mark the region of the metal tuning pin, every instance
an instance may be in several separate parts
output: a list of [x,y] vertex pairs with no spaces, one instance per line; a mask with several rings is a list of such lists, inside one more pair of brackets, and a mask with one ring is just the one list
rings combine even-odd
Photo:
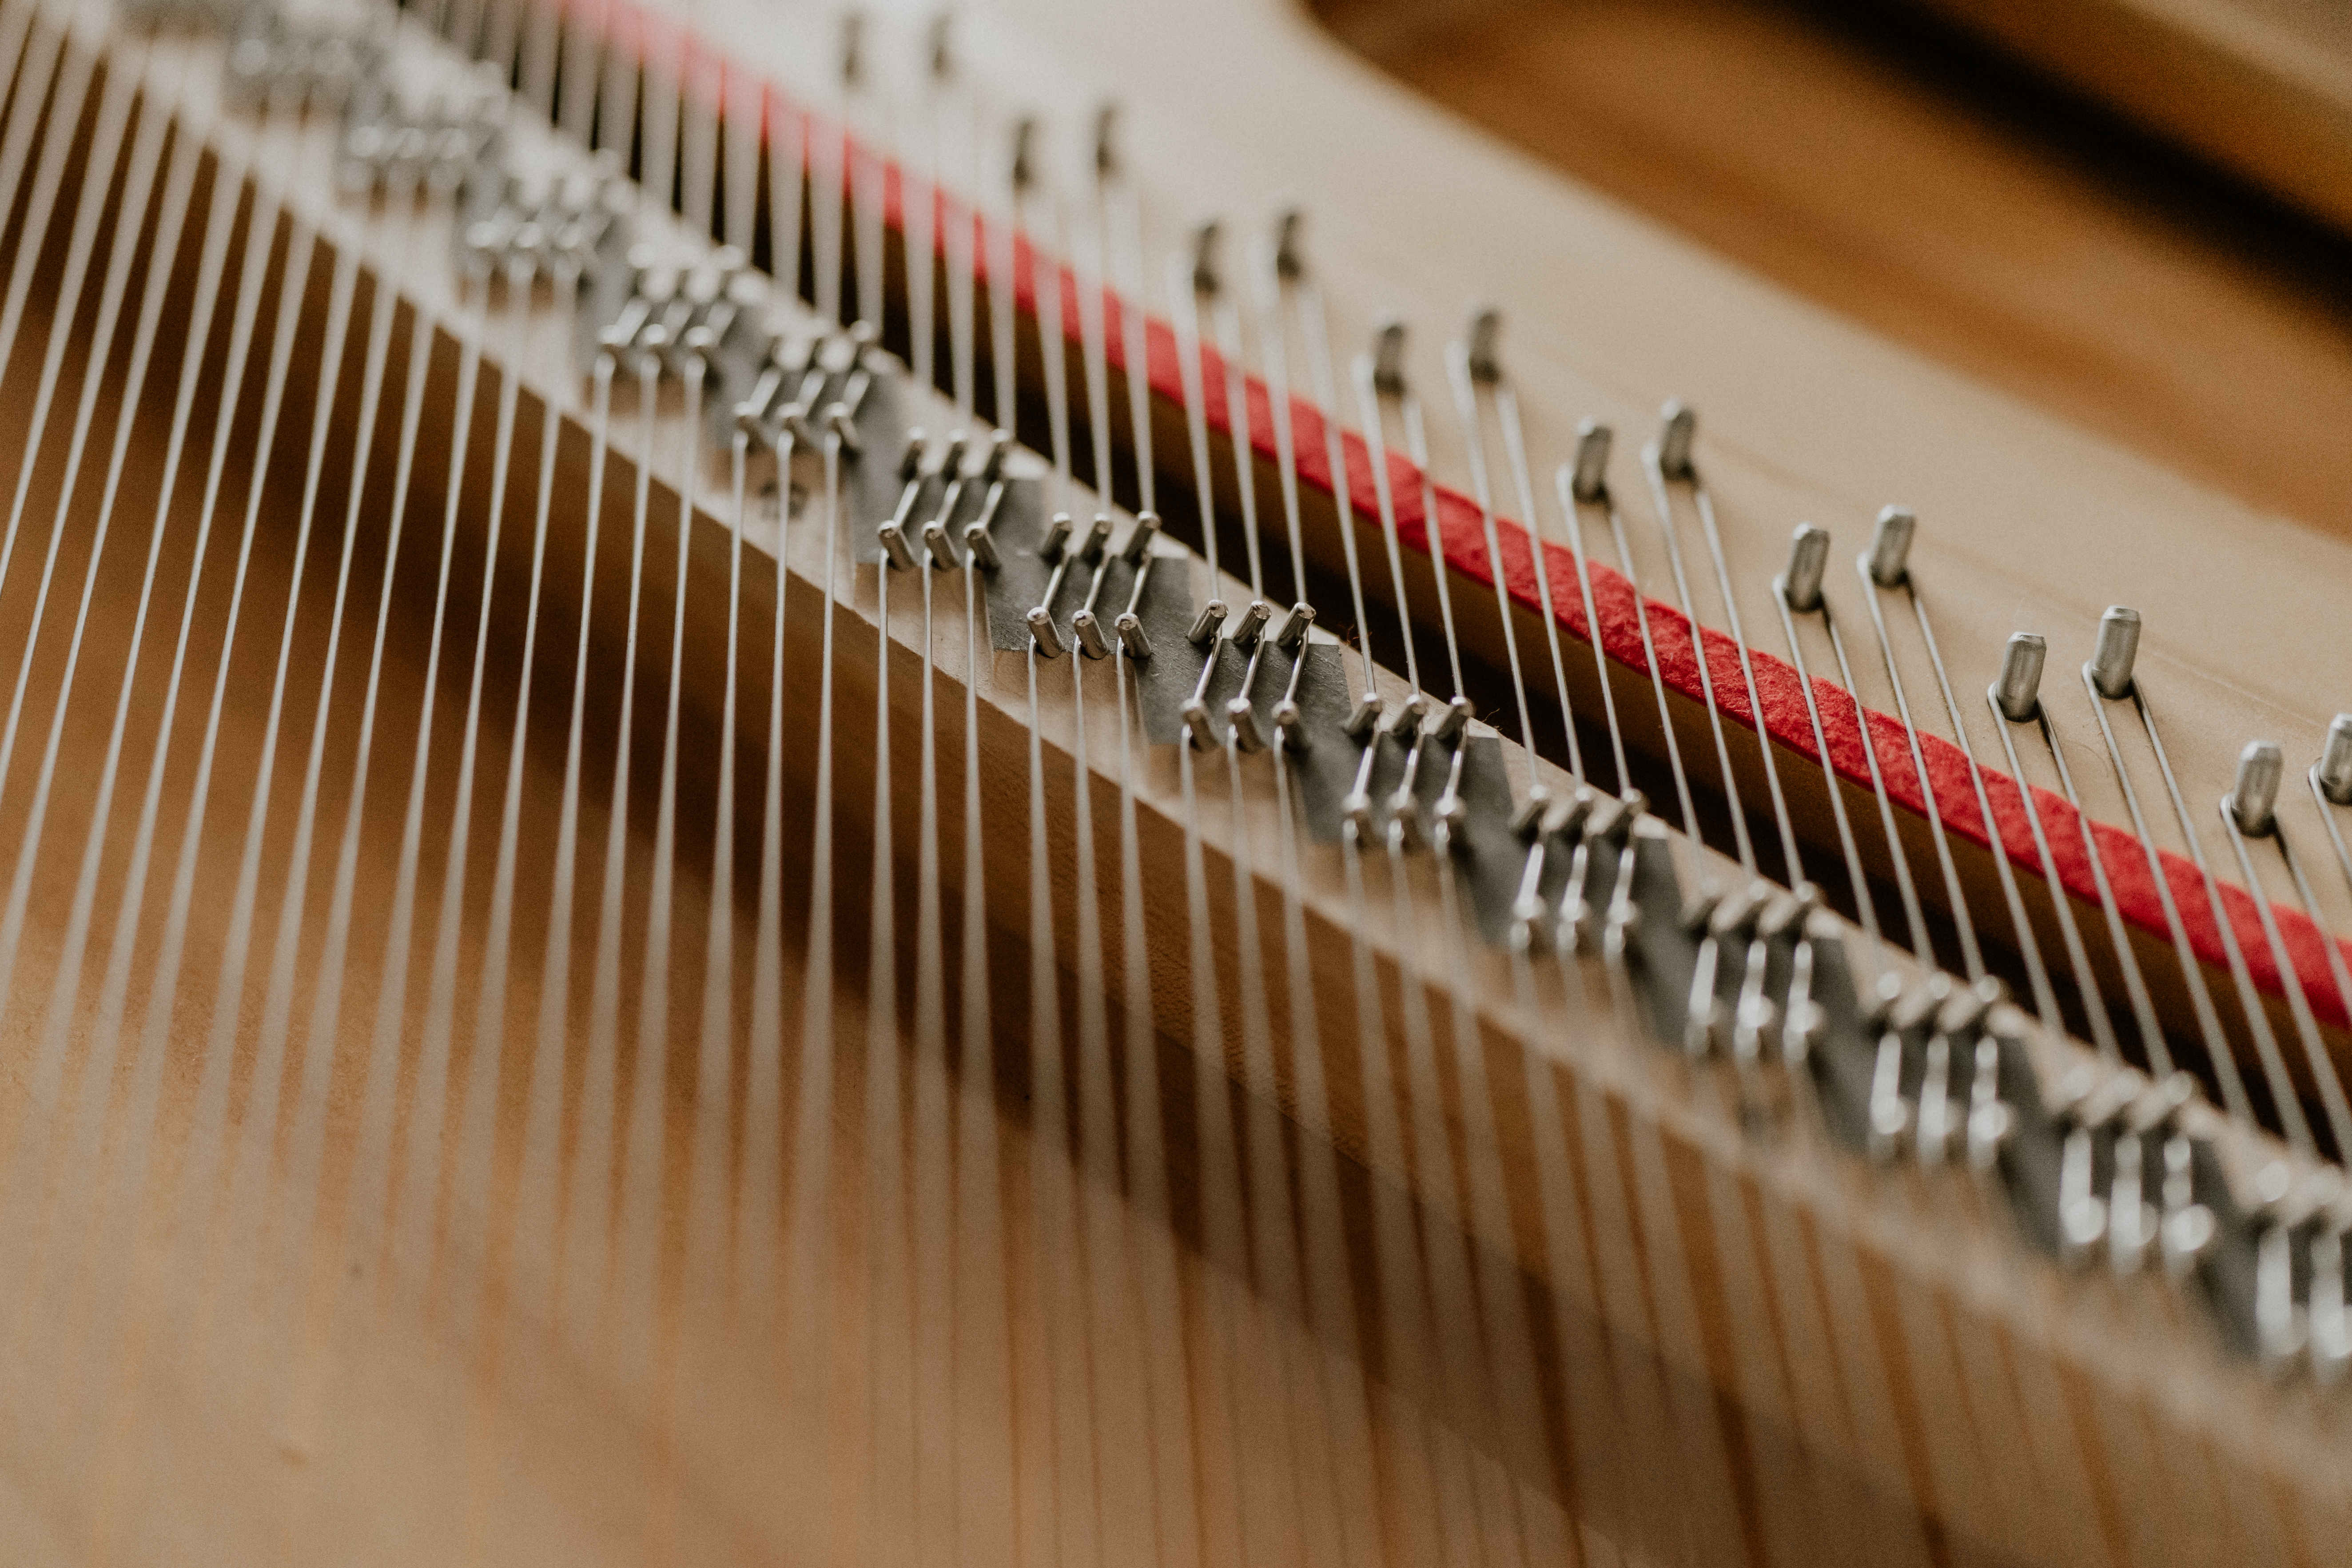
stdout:
[[2265,1168],[2256,1177],[2258,1209],[2253,1315],[2257,1349],[2265,1371],[2275,1376],[2289,1373],[2306,1344],[2307,1317],[2294,1297],[2294,1235],[2308,1215],[2291,1172],[2283,1162]]
[[1463,735],[1472,716],[1472,705],[1466,697],[1457,696],[1451,699],[1430,731],[1431,738],[1446,744],[1453,744]]
[[1007,458],[1013,446],[1013,437],[1009,432],[1000,431],[993,433],[978,478],[984,484],[994,485],[1001,479]]
[[1000,479],[991,484],[980,517],[963,530],[964,543],[972,562],[983,571],[992,573],[1001,568],[1002,558],[993,542],[992,523],[1000,510],[1005,492],[1005,482]]
[[2279,745],[2267,742],[2250,742],[2241,753],[2233,787],[2223,805],[2238,830],[2250,838],[2267,837],[2276,825],[2275,806],[2283,773],[2283,755]]
[[1138,513],[1134,525],[1120,552],[1121,558],[1131,566],[1141,567],[1150,554],[1162,525],[1156,512],[1146,510]]
[[1303,234],[1305,216],[1302,210],[1292,206],[1281,212],[1276,219],[1275,265],[1277,277],[1288,282],[1303,279],[1307,271],[1303,250]]
[[1072,616],[1072,635],[1082,653],[1089,658],[1098,659],[1108,657],[1113,649],[1093,609],[1082,608]]
[[2039,635],[2022,632],[2012,635],[2008,642],[1999,677],[1992,689],[1993,700],[2003,716],[2014,723],[2030,722],[2040,711],[2039,689],[2046,660],[2046,641]]
[[1966,1132],[1967,1163],[1970,1172],[1980,1176],[1991,1173],[2014,1128],[2015,1115],[2000,1096],[2000,1070],[2005,1035],[1990,1031],[1979,1039],[1975,1047]]
[[1621,811],[1610,835],[1619,847],[1616,874],[1604,917],[1601,945],[1603,960],[1621,970],[1634,954],[1638,941],[1640,904],[1633,891],[1634,873],[1640,858],[1633,842],[1636,832],[1644,829],[1645,799],[1637,791],[1628,790],[1621,799]]
[[1034,117],[1024,116],[1016,121],[1013,128],[1010,181],[1016,194],[1025,193],[1034,184],[1036,176],[1036,144],[1038,134],[1038,122]]
[[1189,642],[1197,648],[1210,649],[1218,638],[1229,610],[1222,600],[1211,599],[1202,606],[1186,635]]
[[1468,805],[1459,792],[1460,767],[1458,761],[1451,772],[1446,787],[1431,809],[1433,844],[1441,855],[1462,851],[1467,847],[1465,834],[1468,820]]
[[942,11],[931,18],[925,36],[925,54],[928,71],[934,83],[949,81],[955,74],[955,58],[953,50],[953,16],[951,12]]
[[1881,587],[1893,588],[1902,586],[1908,578],[1908,556],[1916,530],[1916,515],[1907,509],[1892,505],[1883,508],[1876,520],[1871,543],[1864,559],[1870,580]]
[[1574,500],[1585,503],[1600,503],[1608,498],[1606,473],[1612,440],[1612,427],[1588,417],[1579,424],[1576,449],[1571,468],[1570,489]]
[[2335,805],[2352,806],[2352,712],[2336,715],[2330,726],[2324,752],[2315,769],[2315,782],[2325,798]]
[[[902,490],[892,517],[877,527],[877,534],[889,565],[898,570],[911,570],[917,563],[905,530],[926,480],[921,468],[926,437],[919,427],[908,432],[898,468]],[[943,472],[952,469],[963,438],[960,434],[950,438],[941,468]]]
[[1308,632],[1316,618],[1316,613],[1312,606],[1300,601],[1292,606],[1274,636],[1275,644],[1287,653],[1297,654],[1306,642]]
[[1038,557],[1050,563],[1060,563],[1065,556],[1075,529],[1075,521],[1067,512],[1055,513],[1050,521],[1046,533],[1038,549]]
[[1352,740],[1370,742],[1379,730],[1383,710],[1383,700],[1376,690],[1366,689],[1356,693],[1344,730]]
[[1108,182],[1118,177],[1120,168],[1118,152],[1118,105],[1111,100],[1097,106],[1094,116],[1092,141],[1094,166],[1097,181]]
[[1050,659],[1061,657],[1065,649],[1049,611],[1042,605],[1028,611],[1024,621],[1031,632],[1036,651],[1044,658]]
[[2124,605],[2110,606],[2103,615],[2094,653],[2085,668],[2092,684],[2101,697],[2113,700],[2129,696],[2133,687],[2134,670],[2141,631],[2141,618],[2138,612]]
[[1537,837],[1540,835],[1550,814],[1554,797],[1549,788],[1541,783],[1532,786],[1515,806],[1510,821],[1510,828],[1514,836],[1525,839]]
[[1244,752],[1254,753],[1264,751],[1267,742],[1256,721],[1254,705],[1247,697],[1235,697],[1227,703],[1226,711],[1234,744]]
[[1382,321],[1375,328],[1372,354],[1372,382],[1376,391],[1385,397],[1402,397],[1407,389],[1404,363],[1407,342],[1407,329],[1402,321],[1391,318]]
[[1390,847],[1400,849],[1412,849],[1422,839],[1422,827],[1416,787],[1422,756],[1419,738],[1406,757],[1406,764],[1400,779],[1385,804],[1386,833]]
[[1753,889],[1744,888],[1727,895],[1703,890],[1683,912],[1684,927],[1700,939],[1686,1002],[1682,1047],[1693,1058],[1706,1058],[1727,1042],[1731,1011],[1717,993],[1724,945],[1742,941],[1756,911]]
[[854,460],[863,455],[864,448],[863,440],[855,424],[851,407],[846,402],[835,402],[824,410],[824,424],[827,434],[836,443],[845,458]]
[[2219,1225],[2211,1209],[2195,1198],[2195,1142],[2177,1130],[2162,1144],[2161,1201],[2164,1215],[2159,1244],[2167,1278],[2177,1283],[2183,1279],[2219,1237]]
[[838,67],[839,79],[844,88],[854,91],[863,85],[866,75],[865,64],[866,16],[862,10],[852,8],[843,12],[840,20]]
[[1418,738],[1423,719],[1428,710],[1428,700],[1424,694],[1416,691],[1409,694],[1397,707],[1388,722],[1387,731],[1401,742],[1409,744]]
[[1129,658],[1137,660],[1148,660],[1152,655],[1152,645],[1139,616],[1131,610],[1118,615],[1113,626]]
[[922,535],[925,547],[936,570],[950,571],[961,563],[956,556],[948,529],[942,521],[934,521],[925,525]]
[[1482,384],[1493,385],[1502,379],[1502,371],[1498,353],[1502,320],[1499,309],[1487,304],[1475,310],[1468,325],[1466,358],[1467,366],[1474,380]]
[[1092,563],[1100,556],[1107,546],[1114,526],[1112,519],[1108,514],[1097,513],[1076,552],[1076,559],[1082,563]]
[[1203,297],[1215,297],[1221,289],[1221,276],[1218,264],[1223,226],[1218,219],[1212,218],[1202,222],[1194,229],[1192,238],[1192,284],[1196,293]]
[[1229,634],[1229,638],[1235,647],[1245,654],[1253,651],[1256,647],[1273,613],[1272,606],[1264,600],[1254,600],[1245,609]]
[[1791,613],[1809,614],[1820,608],[1832,538],[1827,531],[1809,522],[1798,524],[1792,534],[1789,564],[1775,584]]
[[1689,479],[1695,478],[1693,450],[1696,430],[1696,413],[1677,397],[1669,400],[1661,410],[1662,426],[1655,450],[1655,460],[1660,473],[1668,479]]

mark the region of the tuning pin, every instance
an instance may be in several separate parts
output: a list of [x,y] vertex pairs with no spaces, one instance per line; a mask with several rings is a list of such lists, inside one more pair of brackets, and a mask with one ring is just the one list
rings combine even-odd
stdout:
[[[968,434],[960,430],[951,433],[944,446],[938,468],[939,476],[943,481],[950,483],[960,477],[969,441]],[[920,431],[910,433],[909,447],[919,450]],[[910,472],[901,475],[906,478],[913,478]]]
[[1195,696],[1187,700],[1180,710],[1180,717],[1187,729],[1192,744],[1199,751],[1214,751],[1219,744],[1205,701]]
[[1135,524],[1120,552],[1121,558],[1131,566],[1140,566],[1145,561],[1160,529],[1160,520],[1156,512],[1146,510],[1137,513]]
[[827,431],[835,437],[845,456],[854,458],[863,454],[863,441],[852,419],[848,407],[843,403],[834,403],[825,411],[824,419]]
[[2224,806],[2240,831],[2251,838],[2267,836],[2276,825],[2275,809],[2277,794],[2283,775],[2282,750],[2273,742],[2257,742],[2249,743],[2241,753],[2233,791],[2224,800]]
[[2014,1114],[2001,1099],[2000,1079],[2002,1045],[2000,1038],[1989,1034],[1979,1038],[1974,1049],[1974,1061],[1966,1128],[1966,1160],[1971,1171],[1980,1173],[1990,1172],[2014,1126]]
[[1255,753],[1265,749],[1266,742],[1256,723],[1253,704],[1246,697],[1236,697],[1227,703],[1226,710],[1235,745],[1244,753]]
[[1213,297],[1219,292],[1220,279],[1217,262],[1223,226],[1218,219],[1212,218],[1202,223],[1194,229],[1192,238],[1192,282],[1197,294]]
[[1362,741],[1370,739],[1378,730],[1383,709],[1382,700],[1376,690],[1365,689],[1356,695],[1344,728],[1346,733],[1352,739]]
[[1115,619],[1114,629],[1129,658],[1140,661],[1150,659],[1152,652],[1151,644],[1139,616],[1132,612],[1123,612]]
[[1060,658],[1065,649],[1048,610],[1042,605],[1028,611],[1025,620],[1037,651],[1045,658],[1051,659]]
[[1276,222],[1275,263],[1277,274],[1282,279],[1295,280],[1304,277],[1306,267],[1303,252],[1303,229],[1306,216],[1300,208],[1287,207],[1278,214]]
[[1466,847],[1465,831],[1469,815],[1466,803],[1457,790],[1450,786],[1432,807],[1432,822],[1434,841],[1441,848],[1451,851]]
[[1301,601],[1289,610],[1274,637],[1276,644],[1286,652],[1296,654],[1306,641],[1309,628],[1316,618],[1316,611],[1308,605]]
[[845,89],[855,89],[864,84],[864,40],[866,18],[862,11],[852,9],[844,13],[841,19],[839,58],[839,79]]
[[1111,646],[1093,611],[1082,607],[1073,615],[1072,635],[1081,652],[1089,659],[1099,659],[1108,657],[1111,651]]
[[1514,836],[1522,838],[1530,838],[1538,835],[1547,822],[1553,798],[1549,788],[1540,784],[1534,784],[1516,806],[1510,819],[1510,828]]
[[1067,549],[1075,526],[1074,521],[1067,512],[1055,513],[1050,521],[1046,534],[1037,549],[1040,559],[1050,563],[1058,561]]
[[1576,450],[1571,471],[1570,491],[1575,500],[1589,503],[1601,502],[1607,496],[1606,470],[1613,436],[1611,426],[1589,417],[1580,422]]
[[1095,169],[1098,180],[1108,181],[1116,177],[1119,169],[1116,140],[1118,117],[1118,106],[1114,102],[1105,102],[1097,107],[1094,119],[1093,146]]
[[1001,478],[1007,456],[1013,442],[1010,432],[999,431],[992,435],[979,477],[983,483],[993,484]]
[[2219,1226],[2211,1209],[2195,1199],[2195,1144],[2189,1136],[2177,1133],[2164,1142],[2162,1197],[2164,1216],[2160,1239],[2161,1252],[2168,1278],[2177,1282],[2183,1279],[2219,1237]]
[[877,532],[888,565],[897,570],[912,571],[918,563],[901,525],[894,521],[881,524]]
[[1010,182],[1016,194],[1026,192],[1034,183],[1036,171],[1035,145],[1038,131],[1037,122],[1034,117],[1024,116],[1014,121]]
[[2132,689],[2134,667],[2141,631],[2141,617],[2137,611],[2123,605],[2110,606],[2102,616],[2097,640],[2088,668],[2091,682],[2101,697],[2116,700],[2128,695]]
[[955,556],[947,527],[935,520],[925,526],[922,536],[927,550],[936,569],[942,571],[951,570],[961,563]]
[[1227,607],[1222,600],[1212,599],[1203,605],[1187,634],[1187,640],[1195,647],[1204,649],[1210,648],[1218,637],[1228,613]]
[[952,47],[952,15],[943,10],[931,19],[927,33],[927,64],[929,74],[935,81],[945,81],[953,75],[954,60]]
[[1237,649],[1245,654],[1255,648],[1272,615],[1272,606],[1263,600],[1254,600],[1244,610],[1238,623],[1229,634],[1230,640]]
[[1424,694],[1416,691],[1408,694],[1391,717],[1388,727],[1389,733],[1401,742],[1409,744],[1420,729],[1422,719],[1427,710],[1428,700]]
[[1113,528],[1113,521],[1108,514],[1097,513],[1076,552],[1076,560],[1081,563],[1091,563],[1098,557],[1106,547]]
[[2033,718],[2039,710],[2038,689],[2046,659],[2046,641],[2038,635],[2020,632],[2010,637],[1993,695],[2002,715],[2012,722],[2024,722]]
[[2352,805],[2352,712],[2336,715],[2331,724],[2323,755],[2316,766],[2315,776],[2319,788],[2327,800],[2338,805]]
[[1451,745],[1464,731],[1472,715],[1472,705],[1466,698],[1458,695],[1451,700],[1430,731],[1432,738]]
[[1402,321],[1392,318],[1381,322],[1375,330],[1372,353],[1372,379],[1375,389],[1383,396],[1402,396],[1407,387],[1404,367],[1407,329]]
[[1907,558],[1916,529],[1916,515],[1906,508],[1891,505],[1883,509],[1876,519],[1872,542],[1866,558],[1868,576],[1879,586],[1890,588],[1900,586],[1907,580]]
[[1491,384],[1500,381],[1502,374],[1498,354],[1502,321],[1499,310],[1492,305],[1479,307],[1474,313],[1468,326],[1466,358],[1467,367],[1473,379],[1481,384]]
[[1778,584],[1789,609],[1799,614],[1810,613],[1820,608],[1822,602],[1822,585],[1831,542],[1829,532],[1809,522],[1799,524],[1792,534],[1789,563]]
[[[912,483],[919,474],[927,435],[921,427],[915,427],[908,430],[896,476],[902,484]],[[961,437],[950,437],[949,450],[953,451]]]
[[1005,491],[1005,484],[1000,480],[991,485],[979,518],[965,528],[963,534],[965,544],[974,563],[983,571],[992,573],[1000,568],[1002,562],[992,540],[992,523],[1001,507]]
[[1656,448],[1656,458],[1661,475],[1671,479],[1687,479],[1695,476],[1692,454],[1696,420],[1695,411],[1678,398],[1669,399],[1661,411],[1662,427]]

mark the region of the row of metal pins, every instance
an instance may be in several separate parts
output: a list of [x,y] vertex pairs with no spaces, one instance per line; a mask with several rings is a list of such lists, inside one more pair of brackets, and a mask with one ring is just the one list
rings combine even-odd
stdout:
[[[1867,898],[1867,891],[1863,891],[1863,896],[1866,896],[1864,897]],[[1981,787],[1979,784],[1978,787]]]
[[[2011,913],[2018,923],[2018,929],[2021,929],[2021,936],[2030,942],[2030,932],[2022,922],[2022,913],[2018,906],[2018,899],[2013,889],[2013,883],[2006,875],[2006,868],[2004,868],[2004,891],[2009,894],[2009,902],[2011,902]],[[1698,493],[1698,502],[1703,510],[1703,515],[1711,510],[1706,504],[1706,495],[1701,488]],[[1745,642],[1740,638],[1740,654],[1743,654],[1743,668],[1748,668],[1752,670],[1752,666],[1748,666],[1748,658],[1745,658]],[[1977,776],[1976,786],[1983,798],[1983,783],[1980,783],[1980,775]],[[1785,832],[1785,808],[1780,813],[1780,818],[1783,818],[1783,839],[1788,839],[1788,832]],[[1924,624],[1924,606],[1922,606],[1922,630],[1926,630],[1927,636],[1931,638],[1931,630],[1927,630],[1927,622]],[[2112,892],[2107,898],[2107,908],[2110,908],[2110,921],[2112,921]],[[1861,889],[1861,898],[1867,898],[1867,886],[1864,886]],[[1945,683],[1945,696],[1948,696],[1948,703],[1950,703],[1950,690]],[[2138,987],[2133,987],[2138,994],[2137,999],[2146,994]],[[2034,963],[2034,971],[2037,971],[2037,980],[2039,980],[2039,963]],[[1771,762],[1769,762],[1769,750],[1767,750],[1767,766],[1771,766]],[[1712,540],[1712,529],[1710,529],[1710,545],[1716,542]],[[1719,557],[1719,545],[1717,545],[1717,557]],[[1707,514],[1707,521],[1712,521],[1712,517]],[[1663,500],[1663,487],[1661,487],[1661,500]],[[1748,679],[1752,685],[1752,671]],[[1971,771],[1973,771],[1973,757],[1971,757]],[[1816,724],[1818,724],[1818,712],[1816,712]],[[2046,986],[2046,980],[2041,984]],[[1522,729],[1524,729],[1524,720],[1522,720]],[[1811,699],[1811,693],[1809,693],[1809,699]],[[1778,783],[1774,777],[1772,783]],[[2158,1047],[2161,1052],[2161,1044]],[[1848,840],[1851,842],[1851,834]],[[2145,1007],[2142,1014],[2145,1016]],[[1505,626],[1507,627],[1507,620]],[[1517,675],[1517,669],[1514,675]]]

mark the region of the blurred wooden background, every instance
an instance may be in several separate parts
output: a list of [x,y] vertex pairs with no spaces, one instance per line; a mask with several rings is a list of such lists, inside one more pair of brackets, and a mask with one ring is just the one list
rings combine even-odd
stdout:
[[1585,184],[1827,307],[2263,508],[2352,536],[2352,9],[2305,0],[1939,0],[1920,8],[1806,0],[1311,0],[1336,35],[1402,79]]

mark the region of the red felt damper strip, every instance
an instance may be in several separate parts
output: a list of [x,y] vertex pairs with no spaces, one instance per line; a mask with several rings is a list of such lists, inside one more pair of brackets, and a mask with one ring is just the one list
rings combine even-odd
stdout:
[[[1948,830],[1981,847],[1992,847],[1965,757],[1957,746],[1926,731],[1917,736],[1932,795],[1923,787],[1900,720],[1860,706],[1842,687],[1814,679],[1832,768],[1853,785],[1869,786],[1864,732],[1874,740],[1890,799],[1916,816],[1939,815]],[[554,0],[572,20],[601,27],[616,47],[657,68],[673,61],[686,81],[716,86],[721,103],[760,103],[764,139],[783,115],[801,119],[803,145],[845,132],[668,20],[629,4]],[[2124,920],[2163,942],[2170,940],[2155,878],[2165,877],[2192,948],[2206,964],[2223,966],[2227,958],[2204,878],[2187,858],[2164,850],[2152,868],[2134,833],[2095,819],[2088,823]],[[1621,665],[1648,673],[1639,627],[1645,610],[1664,682],[1693,702],[1706,700],[1688,620],[1655,599],[1642,604],[1624,577],[1596,562],[1590,568],[1601,649]],[[1404,544],[1427,553],[1432,544],[1423,493],[1434,498],[1436,543],[1453,572],[1492,588],[1481,510],[1471,498],[1423,479],[1405,457],[1391,452],[1387,459],[1399,534]],[[2324,1024],[2352,1024],[2326,960],[2331,939],[2352,963],[2352,941],[2334,940],[2300,910],[2275,903],[2271,910],[2301,988]],[[1788,662],[1750,648],[1763,731],[1783,748],[1818,763],[1819,755],[1798,674]],[[1278,460],[1269,389],[1252,376],[1239,420],[1226,399],[1224,363],[1211,345],[1199,349],[1208,425],[1231,438],[1239,432],[1261,458]],[[2098,899],[2081,816],[2063,798],[2036,785],[2033,795],[2063,888],[2085,903]],[[2042,866],[2018,782],[1994,770],[1980,770],[2003,851],[2027,875],[2039,879]],[[2251,894],[2221,881],[2219,897],[2252,979],[2264,993],[2281,995],[2282,977]],[[1298,479],[1324,495],[1336,495],[1323,414],[1302,396],[1289,398]],[[1756,728],[1735,644],[1724,632],[1700,631],[1717,710],[1741,725]],[[1540,612],[1535,555],[1523,524],[1497,516],[1505,589],[1526,610]],[[1591,642],[1571,552],[1547,541],[1542,553],[1559,623],[1577,638]],[[1147,381],[1157,396],[1182,401],[1178,340],[1169,324],[1146,314]],[[1360,519],[1376,521],[1361,505],[1374,492],[1370,452],[1360,436],[1342,432],[1346,492]],[[1013,284],[1017,304],[1034,316],[1042,261],[1025,236],[1015,235]],[[1125,301],[1105,289],[1105,337],[1109,364],[1126,372]],[[894,163],[885,163],[886,223],[900,232],[908,191],[924,192]],[[1069,268],[1054,267],[1070,342],[1077,342],[1078,279]],[[932,188],[936,235],[975,217],[942,188]],[[983,280],[988,246],[977,246],[972,264]]]

